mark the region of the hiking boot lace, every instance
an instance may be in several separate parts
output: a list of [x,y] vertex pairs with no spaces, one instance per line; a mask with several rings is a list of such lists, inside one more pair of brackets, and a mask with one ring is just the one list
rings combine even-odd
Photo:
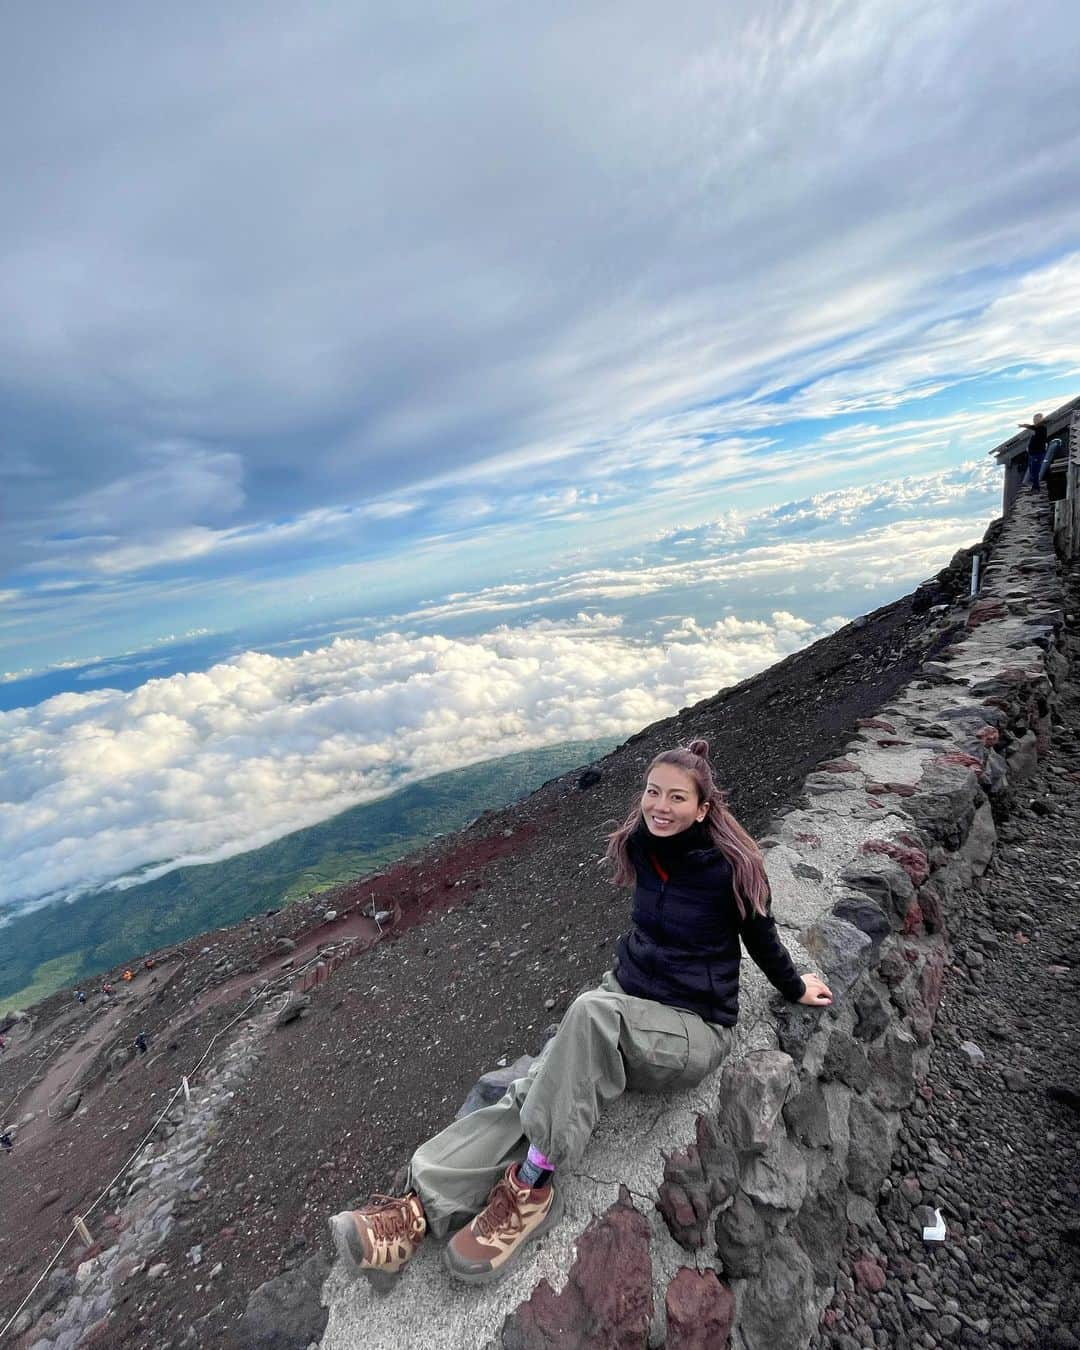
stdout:
[[494,1187],[485,1210],[476,1219],[476,1230],[482,1237],[489,1238],[508,1224],[511,1231],[522,1231],[523,1223],[518,1207],[515,1193],[504,1177]]
[[405,1237],[409,1236],[411,1226],[410,1217],[406,1210],[406,1202],[394,1197],[374,1195],[370,1203],[372,1210],[377,1206],[376,1212],[369,1214],[371,1226],[377,1237],[385,1241],[390,1241],[397,1237]]

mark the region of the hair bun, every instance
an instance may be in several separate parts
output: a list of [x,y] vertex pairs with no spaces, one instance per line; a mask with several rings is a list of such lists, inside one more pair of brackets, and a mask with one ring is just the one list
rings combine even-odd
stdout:
[[687,748],[689,752],[707,760],[709,753],[709,745],[707,741],[702,739],[695,739],[688,744]]

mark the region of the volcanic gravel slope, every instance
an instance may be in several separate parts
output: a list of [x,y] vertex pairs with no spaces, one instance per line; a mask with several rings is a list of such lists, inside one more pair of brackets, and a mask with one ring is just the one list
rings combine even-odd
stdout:
[[[1080,867],[1080,681],[1079,585],[1070,578],[1072,679],[1063,690],[1053,747],[1034,778],[1024,783],[988,871],[949,912],[953,958],[934,1032],[930,1076],[900,1132],[900,1143],[872,1231],[850,1231],[840,1285],[819,1344],[829,1350],[893,1346],[1036,1347],[1074,1350],[1080,1343],[1080,1035],[1076,1019],[1080,985]],[[924,1207],[940,1208],[948,1229],[944,1243],[923,1242]]]

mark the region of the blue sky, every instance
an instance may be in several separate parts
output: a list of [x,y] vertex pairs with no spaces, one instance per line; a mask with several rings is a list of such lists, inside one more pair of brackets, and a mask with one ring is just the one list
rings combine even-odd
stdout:
[[[207,817],[180,801],[183,774],[202,779],[221,730],[180,709],[179,679],[219,666],[235,672],[249,649],[283,665],[254,700],[297,688],[289,662],[338,638],[367,672],[387,671],[395,635],[451,644],[438,659],[476,659],[500,624],[521,643],[544,622],[620,669],[611,641],[713,651],[686,687],[733,678],[908,588],[981,533],[999,501],[984,455],[1023,419],[1077,394],[1080,377],[1080,108],[1074,94],[1078,12],[1068,3],[789,3],[441,8],[222,2],[168,10],[120,1],[106,26],[82,5],[43,2],[8,20],[0,86],[4,208],[0,215],[0,475],[0,706],[14,711],[0,726],[21,861],[0,896],[28,901],[33,866],[71,887],[91,836],[101,844],[98,878],[196,847]],[[97,749],[145,723],[146,680],[168,685],[184,761],[141,747],[166,777],[152,788],[116,756],[117,801],[160,794],[139,841],[116,842],[129,821],[81,817],[94,774],[60,732],[63,717]],[[451,757],[373,755],[411,775],[565,727],[514,685],[534,720],[493,740],[465,718]],[[386,786],[375,770],[356,780],[309,759],[297,824]],[[667,674],[646,697],[640,646],[613,734],[685,700]],[[287,826],[289,795],[277,789],[211,844],[224,849]],[[726,666],[714,624],[766,624],[761,642],[742,629]],[[191,824],[162,844],[163,821]]]

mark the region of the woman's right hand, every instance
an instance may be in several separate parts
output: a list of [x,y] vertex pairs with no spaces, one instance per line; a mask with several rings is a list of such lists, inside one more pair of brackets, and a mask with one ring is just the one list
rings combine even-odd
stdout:
[[806,972],[802,976],[804,987],[804,994],[797,1002],[813,1006],[829,1006],[833,1001],[831,991],[821,978],[815,973]]

